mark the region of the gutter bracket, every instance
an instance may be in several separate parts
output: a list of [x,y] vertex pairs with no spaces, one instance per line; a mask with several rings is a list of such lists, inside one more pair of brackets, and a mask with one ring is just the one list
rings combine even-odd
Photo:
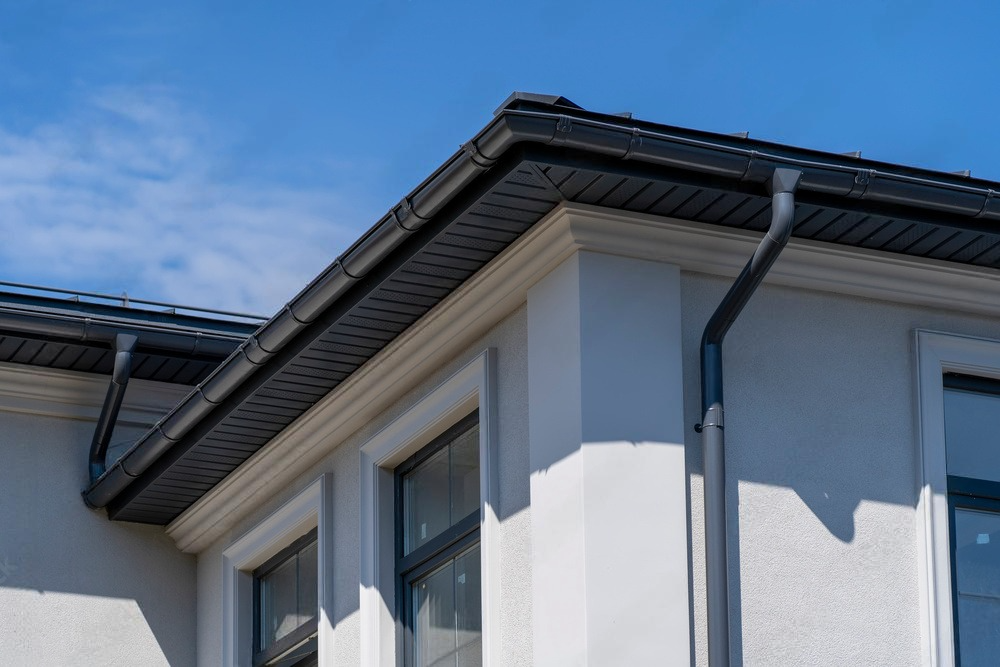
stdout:
[[550,143],[556,146],[562,145],[569,139],[569,135],[573,129],[573,121],[568,115],[560,114],[558,118],[553,136]]
[[981,218],[985,216],[989,210],[991,201],[995,198],[996,192],[992,189],[988,189],[985,195],[984,201],[982,206],[980,210],[973,218]]
[[467,154],[475,166],[483,170],[489,170],[498,160],[489,158],[482,154],[478,147],[473,140],[471,140],[461,145],[462,151]]
[[850,198],[859,199],[863,198],[867,190],[869,185],[875,176],[875,170],[869,169],[859,169],[855,176],[854,182],[850,191],[845,196]]
[[409,197],[404,197],[392,211],[396,224],[401,228],[409,232],[417,231],[419,226],[412,228],[405,226],[404,221],[411,216],[422,222],[426,222],[427,218],[425,218],[416,213],[411,204]]
[[116,334],[115,339],[115,358],[111,379],[102,409],[97,421],[89,455],[89,474],[91,485],[105,472],[107,451],[123,400],[130,376],[134,351],[138,340],[137,336],[130,334]]

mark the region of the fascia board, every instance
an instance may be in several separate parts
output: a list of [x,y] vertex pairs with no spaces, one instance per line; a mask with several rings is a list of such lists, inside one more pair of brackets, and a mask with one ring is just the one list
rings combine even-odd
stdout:
[[[386,347],[380,353],[167,526],[167,532],[184,552],[199,552],[230,528],[260,500],[278,493],[356,431],[525,302],[527,289],[579,249],[609,253],[676,264],[683,270],[727,276],[736,275],[759,242],[760,234],[577,204],[562,204],[472,278]],[[933,307],[1000,316],[1000,271],[895,256],[793,238],[764,282]]]
[[[403,240],[421,227],[515,145],[525,143],[584,151],[598,155],[707,174],[736,182],[764,183],[776,167],[790,167],[803,171],[800,190],[946,213],[964,219],[1000,220],[1000,203],[992,187],[935,173],[920,174],[858,159],[849,163],[820,152],[792,151],[745,140],[738,143],[715,136],[618,118],[600,118],[584,111],[555,106],[545,111],[504,110],[396,206],[223,363],[199,387],[203,390],[187,399],[200,405],[178,406],[165,417],[160,432],[172,431],[172,442],[181,441],[200,420],[182,419],[184,414],[213,412],[203,398],[211,394],[228,394],[245,381],[363,274],[353,275],[346,267],[357,266],[368,272]],[[88,502],[104,506],[125,489],[132,478],[146,471],[164,453],[157,431],[149,431],[123,457],[122,471],[113,466],[85,492]],[[124,461],[134,459],[135,470],[124,471]],[[271,338],[277,342],[274,346],[260,343]]]

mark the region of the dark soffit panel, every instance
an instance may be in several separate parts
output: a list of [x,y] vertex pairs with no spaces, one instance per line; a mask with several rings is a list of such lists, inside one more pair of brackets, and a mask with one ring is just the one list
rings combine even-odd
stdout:
[[[523,144],[506,150],[486,171],[462,188],[414,234],[396,247],[284,347],[280,349],[168,449],[107,505],[112,519],[167,524],[327,394],[561,202],[568,201],[746,230],[764,230],[770,218],[770,202],[756,176],[748,181],[747,174],[767,167],[750,153],[743,178],[729,174],[731,155],[716,169],[709,158],[698,170],[609,156],[602,139],[594,141],[595,150],[583,150],[562,139],[564,145]],[[879,188],[869,188],[864,175],[887,167],[879,163],[857,161],[857,188],[823,163],[813,169],[811,187],[800,189],[793,234],[799,238],[987,267],[1000,267],[1000,228],[990,194],[979,181],[967,180],[968,188],[949,175],[931,183],[932,172],[898,167],[900,186],[891,171],[880,172]],[[802,162],[835,156],[789,148],[789,160]],[[574,110],[566,113],[600,117],[599,129],[632,122]],[[756,143],[727,138],[721,152],[747,150]],[[914,184],[914,196],[895,195],[894,190]],[[719,135],[691,132],[694,144]],[[921,199],[926,192],[942,192],[940,201]],[[638,123],[636,131],[660,126]],[[759,144],[771,152],[782,149],[769,144]],[[846,173],[855,167],[833,165]]]

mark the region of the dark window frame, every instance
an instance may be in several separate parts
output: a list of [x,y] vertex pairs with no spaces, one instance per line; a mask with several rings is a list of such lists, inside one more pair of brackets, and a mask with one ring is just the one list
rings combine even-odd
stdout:
[[266,649],[260,650],[261,636],[261,579],[272,572],[287,561],[290,557],[294,556],[310,545],[318,542],[318,527],[298,538],[252,571],[252,597],[253,601],[252,644],[251,650],[253,667],[264,667],[280,656],[301,644],[309,648],[301,657],[302,661],[293,664],[308,664],[308,660],[317,656],[318,645],[316,635],[318,631],[318,611],[310,618]]
[[400,464],[394,470],[394,560],[397,627],[402,634],[403,666],[408,667],[414,664],[414,639],[412,611],[412,586],[413,582],[480,543],[480,529],[482,517],[482,503],[477,509],[426,543],[405,554],[404,526],[405,520],[403,482],[405,476],[448,445],[474,425],[481,425],[477,408]]
[[[989,512],[1000,515],[1000,481],[985,480],[948,474],[947,481],[949,537],[949,549],[951,564],[951,594],[953,629],[953,644],[955,664],[960,667],[961,663],[960,648],[960,636],[959,599],[956,556],[957,552],[956,533],[956,510],[961,509]],[[956,373],[944,373],[943,378],[943,388],[982,394],[987,394],[1000,397],[1000,380]]]

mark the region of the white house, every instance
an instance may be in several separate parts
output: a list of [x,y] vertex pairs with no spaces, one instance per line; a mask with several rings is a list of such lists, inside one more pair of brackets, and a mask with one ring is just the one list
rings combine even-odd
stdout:
[[[337,665],[984,665],[1000,653],[1000,203],[997,183],[590,112],[558,97],[513,94],[484,128],[260,329],[162,315],[177,340],[218,340],[211,353],[177,344],[171,359],[218,364],[209,375],[140,378],[134,355],[164,352],[161,338],[143,336],[150,312],[109,307],[101,336],[76,338],[109,355],[103,368],[41,369],[15,354],[0,369],[4,453],[0,535],[0,652],[6,664]],[[0,314],[0,329],[49,346],[68,337],[41,321],[27,324]],[[100,461],[102,424],[116,422],[129,441]],[[68,319],[87,329],[92,315],[80,304]],[[120,364],[107,390],[112,352]]]

